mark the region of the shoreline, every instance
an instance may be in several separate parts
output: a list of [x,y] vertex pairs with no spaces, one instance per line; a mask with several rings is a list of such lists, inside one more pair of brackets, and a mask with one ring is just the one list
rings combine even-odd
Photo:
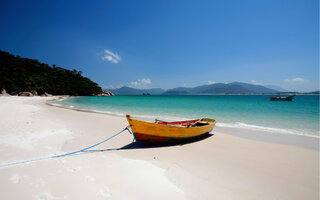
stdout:
[[[0,169],[0,184],[3,189],[1,193],[4,199],[98,199],[129,199],[161,199],[165,198],[174,199],[275,199],[319,199],[319,151],[296,146],[280,144],[243,138],[219,132],[214,128],[212,136],[202,140],[180,145],[168,146],[155,146],[137,143],[132,143],[132,136],[128,134],[122,134],[97,149],[110,149],[105,151],[83,153],[73,156],[36,162],[28,164]],[[83,112],[46,105],[46,101],[56,97],[18,97],[16,98],[0,98],[0,104],[2,121],[0,128],[0,147],[1,163],[29,158],[33,158],[54,153],[56,154],[73,151],[92,144],[117,132],[128,124],[124,118],[87,112]],[[76,186],[72,187],[64,187],[72,184]],[[84,188],[80,192],[77,188]]]
[[[298,131],[294,130],[269,127],[240,123],[241,124],[246,125],[246,127],[229,127],[234,125],[230,124],[225,126],[221,125],[224,122],[217,122],[217,123],[214,129],[218,129],[220,133],[221,132],[229,134],[235,136],[243,138],[252,139],[252,140],[269,142],[281,144],[293,145],[310,149],[318,150],[320,149],[319,144],[320,140],[320,136],[309,134],[299,133]],[[102,114],[117,117],[124,117],[127,115],[119,111],[118,113],[110,111],[103,111],[81,108],[66,106],[68,105],[55,104],[55,102],[63,101],[63,100],[76,97],[58,97],[60,98],[46,102],[46,104],[55,107],[84,112]],[[146,115],[142,115],[138,114],[134,116],[138,119],[149,121],[157,117]],[[168,120],[174,121],[173,117]],[[174,120],[183,120],[178,118]]]

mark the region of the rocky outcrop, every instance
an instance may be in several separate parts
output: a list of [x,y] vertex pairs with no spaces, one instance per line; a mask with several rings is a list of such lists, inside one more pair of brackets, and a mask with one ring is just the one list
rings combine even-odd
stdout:
[[33,90],[31,90],[31,92],[34,96],[38,96],[38,95],[37,91]]
[[48,94],[46,91],[45,93],[40,96],[43,97],[52,97],[53,95],[52,94]]
[[32,96],[34,95],[30,92],[21,92],[20,91],[19,96]]
[[96,95],[97,96],[115,96],[112,92],[108,91],[104,91],[100,94]]
[[107,94],[107,96],[115,96],[112,92],[108,91],[104,91],[105,94]]
[[7,90],[3,89],[2,90],[0,95],[3,96],[11,96],[5,91]]

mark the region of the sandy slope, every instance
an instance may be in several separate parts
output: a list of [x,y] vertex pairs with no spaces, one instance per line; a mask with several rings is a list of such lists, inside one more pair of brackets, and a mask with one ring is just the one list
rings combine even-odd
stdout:
[[[319,151],[294,146],[251,140],[213,131],[213,135],[203,140],[187,144],[174,146],[153,146],[136,143],[131,144],[133,137],[126,132],[95,149],[111,149],[101,152],[89,152],[67,157],[46,160],[25,164],[0,168],[1,199],[319,199]],[[82,112],[49,106],[44,103],[53,98],[27,97],[0,97],[0,165],[15,161],[62,153],[80,149],[100,141],[123,129],[128,124],[124,118],[92,113]],[[120,147],[124,147],[119,150],[111,150]]]

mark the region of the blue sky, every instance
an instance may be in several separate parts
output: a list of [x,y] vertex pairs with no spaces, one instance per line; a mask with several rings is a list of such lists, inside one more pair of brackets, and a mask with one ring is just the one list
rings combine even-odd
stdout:
[[267,85],[277,85],[289,90],[308,91],[318,90],[319,78],[319,4],[317,0],[263,0],[193,1],[182,0],[124,1],[57,1],[1,1],[0,12],[0,49],[23,57],[34,58],[49,64],[55,64],[64,68],[82,70],[83,74],[104,87],[118,87],[124,85],[140,88],[160,87],[164,89],[181,86],[191,87],[208,83],[237,81]]

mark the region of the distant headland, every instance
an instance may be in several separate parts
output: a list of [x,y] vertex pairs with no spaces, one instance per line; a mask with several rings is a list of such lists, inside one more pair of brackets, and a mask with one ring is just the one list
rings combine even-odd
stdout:
[[64,69],[55,65],[51,66],[45,63],[42,63],[35,59],[23,58],[13,55],[8,52],[2,51],[0,49],[0,91],[2,95],[36,96],[37,95],[43,96],[58,95],[83,96],[113,96],[113,93],[107,91],[103,91],[99,85],[88,78],[83,76],[81,71]]

